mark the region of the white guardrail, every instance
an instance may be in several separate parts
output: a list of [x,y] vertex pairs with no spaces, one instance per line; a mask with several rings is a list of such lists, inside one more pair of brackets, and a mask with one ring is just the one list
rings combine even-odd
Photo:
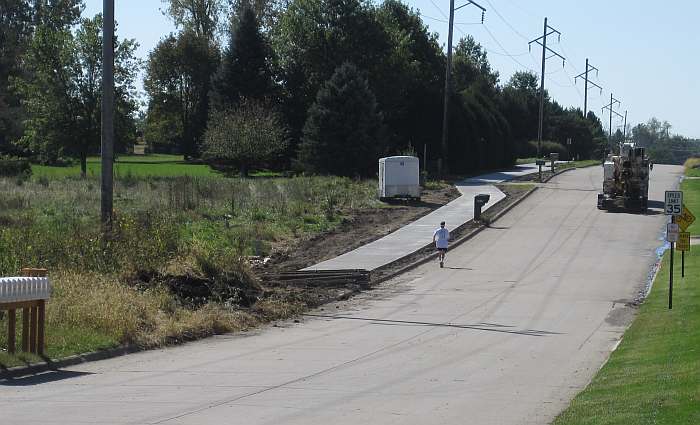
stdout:
[[49,299],[51,294],[51,286],[48,277],[6,277],[0,279],[0,303],[8,303],[47,299]]

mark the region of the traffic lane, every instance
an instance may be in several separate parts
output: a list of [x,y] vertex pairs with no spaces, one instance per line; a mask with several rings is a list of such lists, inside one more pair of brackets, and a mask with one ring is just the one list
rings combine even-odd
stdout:
[[[3,415],[17,423],[50,422],[135,423],[206,423],[218,420],[252,423],[355,423],[360,420],[385,423],[463,423],[465,416],[477,423],[537,423],[552,413],[551,405],[564,404],[601,364],[624,326],[604,321],[620,305],[619,293],[634,294],[634,286],[603,282],[594,274],[573,286],[569,281],[591,270],[612,268],[615,260],[604,255],[609,250],[637,257],[648,250],[644,247],[629,248],[635,236],[652,246],[637,228],[648,224],[630,225],[642,217],[653,220],[663,217],[611,214],[595,210],[595,197],[581,190],[542,189],[473,241],[449,253],[448,266],[455,268],[440,270],[432,263],[376,291],[354,300],[343,314],[353,319],[311,319],[303,325],[270,329],[255,337],[219,339],[82,366],[76,369],[97,373],[17,391],[13,400],[1,404]],[[600,249],[595,239],[610,245]],[[3,386],[0,400],[8,400]]]

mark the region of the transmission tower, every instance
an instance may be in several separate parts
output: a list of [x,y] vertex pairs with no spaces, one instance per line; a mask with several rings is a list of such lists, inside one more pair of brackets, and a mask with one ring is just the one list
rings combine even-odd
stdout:
[[595,70],[597,78],[599,70],[595,67],[589,64],[589,60],[590,59],[586,58],[586,64],[585,71],[578,75],[574,78],[574,82],[576,82],[578,78],[582,78],[585,80],[584,99],[584,108],[583,113],[584,119],[587,115],[587,105],[588,91],[589,85],[599,88],[602,95],[603,88],[597,84],[589,80],[588,75],[590,70]]
[[612,143],[612,115],[614,114],[620,118],[623,118],[623,116],[617,112],[612,109],[615,104],[620,104],[619,100],[614,98],[611,92],[610,99],[610,103],[602,107],[602,111],[608,108],[609,112],[609,147],[612,151],[613,148]]
[[[541,80],[540,97],[539,114],[538,133],[537,156],[540,157],[541,145],[543,129],[544,102],[545,86],[545,70],[546,60],[555,56],[561,58],[564,67],[565,62],[565,58],[561,55],[547,46],[547,36],[557,33],[558,39],[560,41],[561,34],[559,31],[548,25],[546,16],[545,16],[543,35],[529,42],[528,45],[530,51],[533,42],[542,46],[542,57]],[[547,52],[551,53],[551,55],[547,57]]]
[[448,138],[449,116],[449,104],[452,86],[451,78],[452,66],[452,47],[454,16],[454,12],[469,5],[473,5],[481,10],[481,21],[483,24],[486,9],[472,0],[456,8],[454,6],[454,0],[450,0],[450,6],[448,32],[447,58],[445,82],[444,99],[442,136],[441,147],[441,156],[438,161],[438,173],[442,176],[443,170],[447,166],[446,162],[448,154]]

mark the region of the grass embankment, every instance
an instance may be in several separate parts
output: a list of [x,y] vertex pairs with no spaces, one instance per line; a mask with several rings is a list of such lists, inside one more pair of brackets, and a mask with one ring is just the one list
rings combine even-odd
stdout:
[[689,158],[684,164],[686,176],[691,177],[700,177],[700,158]]
[[[685,277],[681,278],[680,253],[675,252],[674,271],[673,310],[668,310],[669,274],[669,254],[667,253],[649,296],[641,306],[637,317],[625,334],[622,342],[588,387],[573,400],[569,408],[556,419],[554,425],[653,424],[682,425],[700,424],[700,251],[695,247],[685,257]],[[700,217],[700,181],[685,180],[683,186],[685,204]],[[692,225],[691,233],[697,234],[697,225]]]
[[565,163],[559,164],[555,167],[560,170],[570,168],[580,168],[598,165],[602,164],[600,160],[580,160],[578,161],[572,161]]
[[[48,268],[55,292],[47,307],[47,336],[48,356],[54,358],[128,343],[148,347],[246,328],[262,321],[289,316],[306,306],[304,299],[291,292],[262,287],[248,269],[247,257],[254,255],[266,256],[277,246],[333,228],[348,214],[381,205],[376,199],[376,182],[327,177],[306,177],[244,180],[215,177],[144,178],[133,176],[116,179],[114,232],[110,238],[103,239],[99,230],[99,179],[88,179],[33,177],[27,181],[20,179],[0,179],[0,276],[14,276],[25,266]],[[0,353],[0,366],[20,365],[24,359]],[[6,347],[6,317],[0,321],[0,347]]]

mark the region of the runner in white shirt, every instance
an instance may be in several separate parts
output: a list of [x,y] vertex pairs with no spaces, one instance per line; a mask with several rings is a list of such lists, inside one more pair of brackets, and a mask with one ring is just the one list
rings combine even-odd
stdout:
[[439,253],[440,267],[442,268],[444,265],[445,254],[446,254],[448,247],[449,236],[449,232],[447,228],[445,228],[445,223],[446,222],[442,221],[439,228],[434,232],[433,236],[433,240]]

